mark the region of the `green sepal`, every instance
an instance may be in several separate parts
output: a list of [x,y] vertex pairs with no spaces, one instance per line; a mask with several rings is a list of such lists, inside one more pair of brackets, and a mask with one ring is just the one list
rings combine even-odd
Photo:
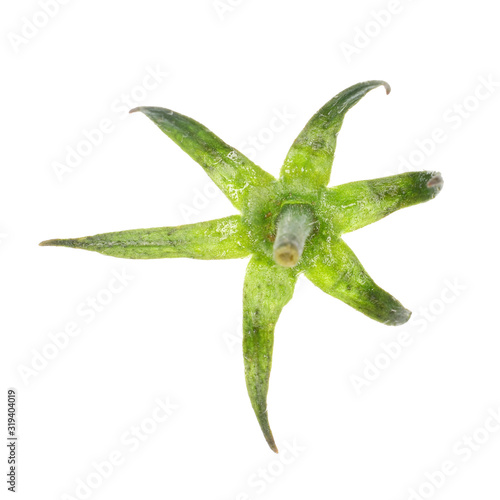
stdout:
[[411,312],[404,308],[400,302],[377,285],[368,274],[352,251],[342,239],[330,237],[330,241],[322,237],[318,237],[314,243],[318,255],[305,271],[305,276],[314,284],[326,293],[344,302],[365,315],[375,320],[388,325],[394,326],[403,324],[409,320]]
[[42,242],[40,246],[61,246],[88,250],[98,252],[105,255],[122,258],[139,259],[174,258],[185,257],[199,259],[228,259],[246,257],[250,252],[247,231],[241,224],[241,218],[238,214],[220,219],[179,226],[131,230],[100,234],[86,237],[70,239],[55,239]]
[[309,121],[291,146],[281,170],[280,179],[285,183],[290,185],[303,183],[311,188],[326,186],[329,182],[338,134],[341,128],[345,114],[352,107],[371,90],[382,85],[386,88],[387,95],[390,91],[390,87],[386,82],[377,80],[363,82],[349,87],[328,101]]
[[246,384],[251,403],[262,431],[268,444],[273,451],[278,452],[269,424],[267,409],[267,397],[272,360],[275,327],[282,309],[292,297],[297,278],[297,274],[293,269],[280,267],[259,259],[253,256],[248,265],[244,284],[243,297],[243,348]]
[[442,189],[443,181],[440,174],[436,172],[423,171],[421,172],[410,172],[383,178],[349,183],[325,190],[322,195],[322,205],[325,211],[324,217],[328,218],[337,234],[347,233],[356,230],[383,218],[397,210],[428,201],[437,196]]
[[209,176],[236,208],[240,209],[247,193],[251,186],[264,186],[275,180],[273,176],[263,170],[240,152],[227,144],[207,128],[198,122],[186,116],[165,108],[155,107],[139,107],[130,111],[131,113],[139,111],[145,114],[149,118],[171,139],[194,160],[201,165]]

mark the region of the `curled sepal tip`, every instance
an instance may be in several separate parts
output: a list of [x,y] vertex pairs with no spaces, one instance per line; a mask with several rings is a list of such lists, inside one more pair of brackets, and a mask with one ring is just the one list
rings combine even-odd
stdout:
[[290,185],[305,185],[315,188],[327,186],[329,180],[336,147],[337,136],[342,126],[344,118],[348,110],[361,100],[369,91],[383,85],[388,95],[392,89],[387,82],[380,80],[373,80],[356,84],[346,89],[335,96],[322,107],[309,121],[293,143],[288,153],[281,170],[281,180]]

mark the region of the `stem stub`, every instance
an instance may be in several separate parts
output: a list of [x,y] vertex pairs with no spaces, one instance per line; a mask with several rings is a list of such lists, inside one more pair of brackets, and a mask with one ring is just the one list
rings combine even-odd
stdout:
[[294,267],[299,261],[304,249],[305,242],[311,233],[314,225],[314,219],[311,211],[308,206],[297,204],[289,204],[284,206],[280,214],[276,225],[277,229],[273,250],[273,256],[276,263],[281,266],[286,267]]

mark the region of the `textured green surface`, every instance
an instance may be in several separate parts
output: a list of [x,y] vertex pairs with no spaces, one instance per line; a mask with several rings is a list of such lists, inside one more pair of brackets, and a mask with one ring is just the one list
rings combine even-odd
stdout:
[[275,179],[234,148],[228,145],[207,128],[191,118],[167,109],[154,107],[137,107],[130,112],[142,112],[152,120],[161,130],[198,163],[200,164],[222,192],[226,195],[236,208],[240,208],[245,191],[251,185],[259,186],[268,184]]
[[[325,190],[323,196],[323,205],[325,209],[325,218],[331,221],[337,233],[341,234],[350,232],[377,221],[397,210],[427,201],[438,194],[442,186],[439,173],[435,172],[411,172],[389,177],[350,183]],[[432,179],[438,183],[433,186],[427,185]]]
[[272,356],[275,327],[282,309],[292,297],[298,273],[293,269],[276,266],[269,266],[266,261],[261,261],[257,256],[253,256],[247,268],[243,292],[243,349],[247,389],[256,415],[262,430],[271,449],[277,452],[277,448],[273,438],[268,419],[266,402],[272,361]]
[[310,120],[294,142],[288,153],[281,171],[281,179],[288,184],[303,183],[316,188],[328,184],[336,147],[337,137],[342,125],[345,113],[371,90],[381,85],[385,87],[387,95],[390,91],[390,86],[384,81],[370,81],[354,85],[338,94],[325,104]]
[[[399,209],[430,200],[438,194],[444,184],[438,172],[412,172],[379,179],[350,183],[331,188],[327,188],[335,151],[336,139],[346,112],[371,90],[382,85],[389,94],[389,85],[381,81],[369,81],[352,86],[333,98],[315,114],[294,142],[286,158],[278,181],[196,121],[167,109],[143,107],[132,110],[144,112],[166,134],[206,170],[208,175],[242,214],[217,220],[182,226],[116,232],[82,238],[49,240],[41,245],[80,248],[118,257],[142,259],[173,257],[187,257],[201,259],[222,259],[252,256],[246,274],[243,298],[243,345],[247,390],[260,426],[271,449],[278,451],[268,422],[267,397],[272,360],[274,330],[282,309],[292,297],[298,274],[302,273],[323,291],[342,301],[371,318],[388,325],[400,325],[408,320],[411,313],[394,298],[374,283],[351,250],[341,239],[341,235],[374,222]],[[282,210],[286,207],[286,211],[309,225],[303,253],[296,267],[287,268],[277,265],[273,259],[273,247]],[[307,209],[307,219],[299,212]]]
[[405,323],[410,317],[411,313],[400,304],[397,300],[374,283],[352,251],[341,238],[330,239],[318,236],[316,242],[318,251],[314,260],[306,269],[305,276],[313,283],[325,292],[339,299],[371,318],[388,325],[399,325]]
[[101,234],[93,236],[62,240],[51,240],[41,243],[42,246],[63,246],[88,250],[115,257],[137,259],[173,258],[184,257],[203,259],[228,259],[244,257],[250,254],[250,248],[245,227],[241,223],[241,217],[236,215],[215,220],[180,226],[132,230]]

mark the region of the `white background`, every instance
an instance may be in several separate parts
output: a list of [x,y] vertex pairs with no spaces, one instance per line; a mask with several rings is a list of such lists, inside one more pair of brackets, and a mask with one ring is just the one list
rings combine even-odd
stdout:
[[[48,21],[37,1],[24,0],[2,5],[0,253],[3,409],[6,424],[6,387],[18,389],[18,498],[42,500],[85,497],[81,481],[93,483],[88,498],[263,499],[343,498],[381,500],[499,498],[500,429],[491,416],[500,412],[500,333],[498,327],[498,220],[500,80],[498,14],[492,1],[350,1],[223,0],[217,9],[211,1],[70,1],[54,9]],[[168,107],[199,120],[230,144],[243,149],[250,136],[265,138],[254,161],[276,176],[289,146],[311,115],[334,95],[351,84],[370,79],[387,79],[394,92],[373,91],[348,113],[339,137],[331,185],[407,171],[403,161],[412,161],[415,169],[442,171],[445,189],[434,201],[396,213],[345,238],[373,278],[414,312],[415,322],[395,328],[376,323],[303,280],[278,322],[269,400],[270,420],[281,454],[273,455],[264,441],[246,394],[240,343],[242,285],[247,259],[213,262],[188,260],[126,261],[87,252],[36,246],[44,239],[206,220],[236,213],[228,201],[215,193],[205,172],[143,116],[124,113],[136,103]],[[53,167],[105,119],[111,129],[80,163],[59,179]],[[91,321],[86,302],[92,297],[110,297],[105,290],[115,271],[134,277]],[[52,339],[74,321],[82,331],[42,366],[41,353],[53,354]],[[157,398],[168,398],[176,408],[165,422],[153,425]],[[123,460],[101,482],[93,466],[119,454]],[[268,126],[278,110],[294,116],[269,140]],[[135,425],[151,431],[135,451],[127,438]],[[158,82],[147,80],[148,91],[140,87],[149,71],[157,71]],[[446,134],[440,144],[430,144],[435,128]],[[406,332],[407,346],[397,348],[394,343]],[[385,355],[383,345],[392,345],[394,360]],[[480,79],[495,82],[488,94]],[[6,448],[2,447],[2,471],[6,470]],[[438,474],[445,461],[452,474]],[[416,141],[427,145],[427,154],[420,153]]]

